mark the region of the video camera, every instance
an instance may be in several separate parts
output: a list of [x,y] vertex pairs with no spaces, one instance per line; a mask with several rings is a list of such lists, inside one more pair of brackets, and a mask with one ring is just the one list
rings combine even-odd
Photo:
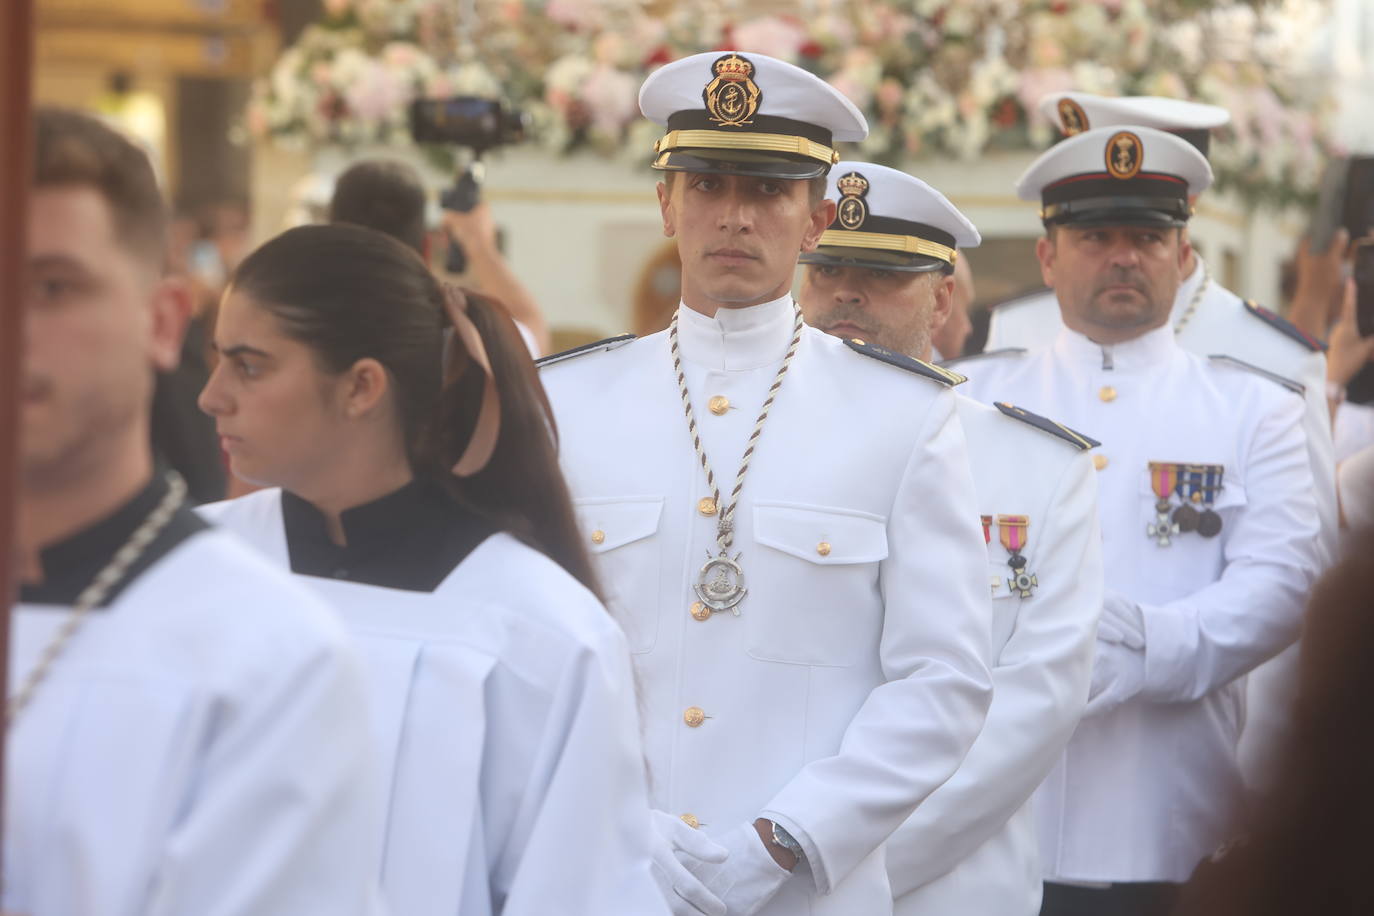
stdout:
[[[457,96],[445,99],[416,99],[410,107],[411,136],[415,143],[451,146],[468,151],[468,157],[458,172],[453,186],[440,194],[442,208],[459,212],[469,212],[481,201],[480,189],[485,174],[480,158],[491,149],[523,141],[529,120],[523,111],[507,108],[498,100],[469,96]],[[462,273],[466,268],[466,256],[458,242],[450,240],[446,268],[452,273]]]

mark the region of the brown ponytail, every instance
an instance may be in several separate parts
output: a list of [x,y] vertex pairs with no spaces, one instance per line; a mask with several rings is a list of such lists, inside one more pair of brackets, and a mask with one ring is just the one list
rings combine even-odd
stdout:
[[556,430],[551,408],[531,358],[510,316],[496,301],[466,292],[467,312],[485,347],[500,401],[499,432],[491,458],[480,471],[461,479],[451,472],[473,435],[488,378],[455,332],[444,336],[448,322],[443,289],[414,251],[387,235],[357,226],[337,224],[296,227],[266,242],[242,261],[231,283],[276,317],[287,335],[311,348],[325,371],[342,373],[362,358],[374,358],[384,366],[392,380],[406,451],[416,476],[436,481],[461,504],[550,557],[581,583],[600,596],[590,559],[581,543],[568,490],[557,461]]

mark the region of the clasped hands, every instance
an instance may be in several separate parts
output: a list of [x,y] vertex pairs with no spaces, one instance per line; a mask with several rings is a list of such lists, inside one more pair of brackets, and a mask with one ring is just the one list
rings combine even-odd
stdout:
[[1099,621],[1089,698],[1082,717],[1100,716],[1112,711],[1139,694],[1145,684],[1145,659],[1146,631],[1143,610],[1139,605],[1119,593],[1109,590],[1104,593],[1103,610]]
[[716,841],[671,814],[656,810],[651,812],[654,828],[652,856],[654,874],[674,916],[753,916],[776,892],[791,872],[778,863],[765,845],[760,828],[751,823],[742,824]]

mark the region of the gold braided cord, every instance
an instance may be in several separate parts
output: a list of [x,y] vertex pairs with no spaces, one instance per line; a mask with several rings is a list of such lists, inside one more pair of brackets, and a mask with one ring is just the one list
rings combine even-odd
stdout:
[[830,147],[804,137],[769,133],[733,133],[724,131],[699,129],[695,130],[673,130],[655,143],[654,151],[658,153],[681,149],[721,149],[786,153],[804,156],[832,166],[839,161],[839,153]]
[[819,242],[821,246],[864,248],[902,252],[933,257],[951,264],[956,263],[958,252],[953,248],[913,236],[845,230],[830,229],[824,232]]
[[1202,277],[1187,306],[1174,326],[1175,335],[1180,335],[1195,313],[1202,300],[1211,281],[1210,274],[1206,261],[1201,261]]

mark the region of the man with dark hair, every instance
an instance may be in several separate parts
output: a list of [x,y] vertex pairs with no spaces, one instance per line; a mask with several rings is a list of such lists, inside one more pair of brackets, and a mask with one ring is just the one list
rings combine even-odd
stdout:
[[1045,890],[1041,916],[1162,916],[1170,911],[1178,886],[1227,837],[1244,791],[1237,766],[1246,674],[1293,642],[1300,631],[1302,606],[1318,568],[1319,501],[1304,443],[1302,386],[1229,356],[1198,357],[1179,344],[1170,318],[1190,254],[1184,227],[1191,215],[1190,197],[1207,189],[1213,176],[1206,160],[1194,147],[1170,133],[1142,126],[1094,128],[1065,140],[1035,160],[1017,185],[1021,198],[1039,203],[1047,234],[1036,243],[1042,276],[1056,294],[1063,326],[1051,347],[1040,351],[1005,350],[951,363],[970,372],[969,393],[987,402],[1011,400],[1102,440],[1095,452],[1105,585],[1087,707],[1071,741],[1035,796]]
[[328,608],[224,534],[209,529],[188,509],[182,478],[155,465],[148,441],[154,371],[174,365],[185,315],[171,283],[161,277],[166,216],[151,167],[141,152],[112,130],[82,114],[44,109],[38,113],[29,229],[26,345],[22,386],[18,558],[22,591],[13,618],[5,820],[6,872],[0,909],[31,914],[235,914],[365,913],[374,881],[364,867],[375,828],[361,672]]
[[620,614],[636,656],[657,826],[656,867],[674,914],[885,916],[893,911],[882,843],[958,766],[982,726],[991,694],[987,664],[991,630],[986,560],[950,372],[859,342],[838,340],[806,325],[790,293],[799,253],[814,249],[837,211],[819,186],[838,158],[834,143],[861,141],[868,129],[861,113],[833,87],[793,65],[752,53],[704,53],[655,70],[640,91],[640,109],[666,132],[655,145],[655,167],[674,177],[656,187],[665,234],[678,241],[682,301],[668,330],[636,341],[612,340],[546,359],[541,375],[558,419],[562,462],[613,610]]
[[330,204],[329,221],[335,223],[349,223],[377,230],[398,239],[421,254],[425,254],[426,223],[425,219],[426,193],[418,174],[413,168],[394,160],[373,159],[355,163],[338,177]]
[[[350,167],[337,180],[330,206],[330,222],[355,224],[391,235],[416,250],[424,259],[429,260],[425,214],[427,195],[420,175],[413,167],[395,160],[363,160]],[[549,331],[538,303],[508,265],[500,249],[496,228],[489,206],[480,201],[469,211],[444,210],[444,229],[462,247],[467,259],[467,270],[478,289],[501,303],[510,312],[532,356],[538,357],[549,345]]]

